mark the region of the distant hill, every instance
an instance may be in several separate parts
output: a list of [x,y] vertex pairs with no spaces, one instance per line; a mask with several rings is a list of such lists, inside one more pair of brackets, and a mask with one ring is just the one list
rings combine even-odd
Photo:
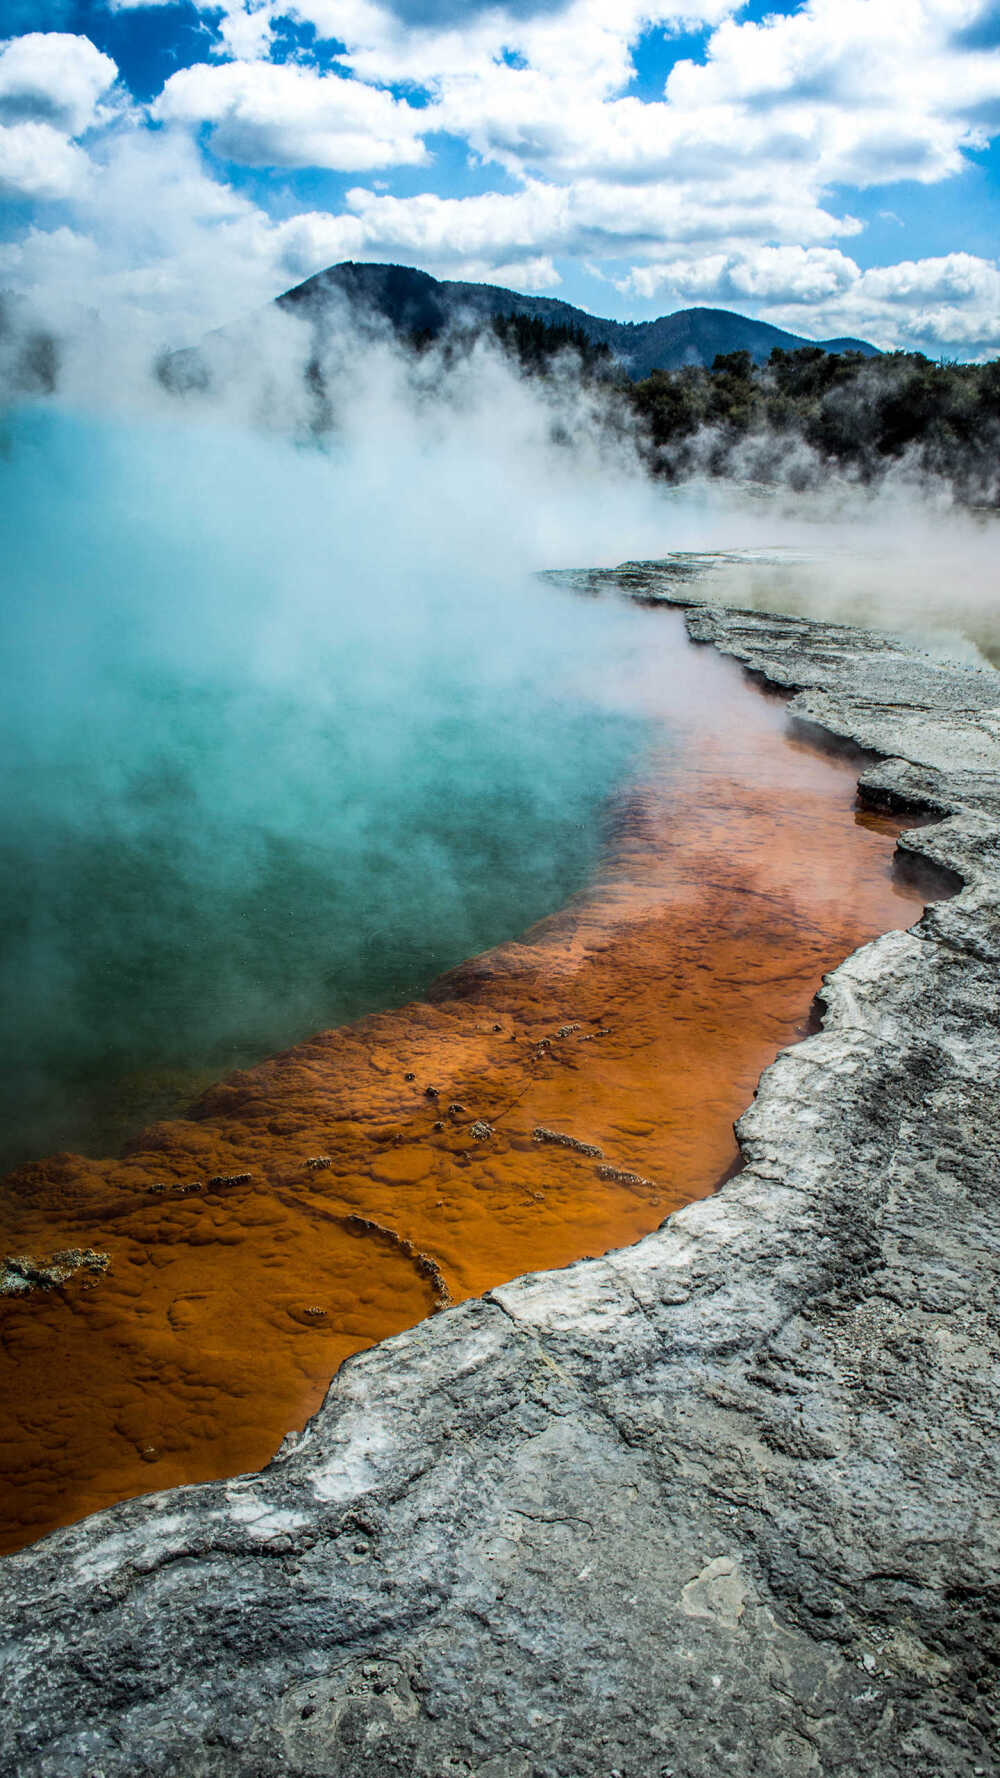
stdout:
[[816,341],[723,309],[691,308],[647,322],[625,323],[598,317],[556,298],[526,295],[498,286],[436,279],[417,269],[402,266],[344,262],[314,276],[276,299],[279,306],[320,319],[334,296],[345,296],[357,313],[383,317],[397,332],[435,337],[454,322],[485,320],[502,315],[522,315],[581,330],[592,343],[606,345],[634,380],[644,378],[654,369],[675,370],[689,364],[710,367],[717,355],[746,349],[757,364],[765,363],[775,346],[788,351],[817,344],[828,353],[856,352],[870,358],[882,355],[869,342],[846,338]]

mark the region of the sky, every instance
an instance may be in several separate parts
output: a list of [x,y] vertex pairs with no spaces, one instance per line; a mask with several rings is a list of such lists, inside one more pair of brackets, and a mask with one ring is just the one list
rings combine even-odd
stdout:
[[329,264],[348,259],[412,264],[441,277],[482,280],[563,298],[597,313],[635,321],[694,305],[736,309],[816,339],[847,334],[936,357],[975,359],[1000,355],[1000,12],[997,0],[806,0],[806,4],[734,5],[722,0],[269,0],[0,0],[0,285],[52,306],[80,304],[107,322],[177,343],[244,314]]

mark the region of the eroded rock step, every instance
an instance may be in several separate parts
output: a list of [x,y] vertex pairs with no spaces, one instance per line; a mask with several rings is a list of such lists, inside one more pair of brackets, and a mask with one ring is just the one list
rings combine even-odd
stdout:
[[890,932],[840,966],[826,983],[824,1029],[779,1056],[739,1126],[746,1170],[626,1251],[498,1288],[351,1361],[306,1431],[263,1474],[133,1502],[48,1539],[4,1564],[5,1724],[11,1769],[30,1774],[430,1774],[526,1778],[690,1778],[711,1773],[975,1774],[995,1771],[997,1629],[998,1195],[1000,698],[995,675],[945,667],[855,633],[729,613],[695,613],[694,630],[800,694],[795,712],[890,756],[863,774],[866,796],[939,817],[905,843],[967,885],[908,932]]

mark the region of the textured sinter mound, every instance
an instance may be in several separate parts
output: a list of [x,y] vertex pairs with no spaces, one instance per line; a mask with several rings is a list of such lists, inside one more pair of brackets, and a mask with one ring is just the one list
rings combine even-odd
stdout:
[[647,651],[633,687],[636,703],[665,715],[670,737],[614,812],[605,866],[592,891],[521,941],[474,960],[437,983],[430,1000],[320,1037],[212,1089],[188,1120],[156,1125],[119,1161],[62,1156],[14,1174],[0,1200],[0,1253],[39,1255],[85,1246],[108,1254],[104,1275],[83,1271],[60,1289],[0,1303],[0,1376],[6,1408],[0,1463],[1,1546],[17,1548],[54,1526],[133,1494],[259,1467],[318,1406],[341,1360],[445,1307],[525,1272],[625,1246],[716,1185],[738,1158],[731,1128],[765,1065],[801,1032],[821,974],[866,938],[914,919],[916,892],[892,877],[893,835],[879,817],[856,817],[852,768],[786,737],[783,706],[759,696],[735,666],[686,642],[678,614],[649,611]]
[[[891,757],[863,773],[863,792],[877,803],[938,816],[903,847],[961,876],[963,892],[855,955],[826,981],[824,1028],[777,1059],[739,1126],[745,1172],[627,1251],[499,1288],[356,1359],[341,1371],[319,1415],[263,1474],[124,1505],[9,1559],[4,1568],[5,1756],[20,1778],[182,1774],[527,1778],[718,1778],[718,1774],[972,1774],[994,1771],[998,1571],[998,1199],[1000,697],[995,674],[948,667],[850,631],[763,616],[699,611],[691,629],[799,695],[794,712]],[[656,592],[655,569],[632,576]]]

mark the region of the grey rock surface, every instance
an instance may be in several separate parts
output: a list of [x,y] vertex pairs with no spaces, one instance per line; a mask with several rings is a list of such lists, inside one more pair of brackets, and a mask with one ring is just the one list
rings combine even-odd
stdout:
[[[19,1778],[239,1778],[278,1773],[335,1778],[719,1778],[725,1774],[930,1777],[996,1773],[1000,1638],[1000,1144],[997,1083],[1000,1076],[1000,677],[836,626],[702,607],[689,612],[689,629],[794,696],[792,718],[886,756],[861,773],[865,798],[930,820],[903,836],[904,859],[950,873],[962,892],[855,954],[824,982],[822,1030],[777,1058],[737,1128],[747,1167],[714,1197],[685,1209],[632,1249],[512,1283],[350,1361],[338,1375],[320,1412],[261,1474],[136,1500],[53,1536],[2,1564],[3,1768]],[[671,596],[655,566],[634,566],[607,581],[644,597]]]

